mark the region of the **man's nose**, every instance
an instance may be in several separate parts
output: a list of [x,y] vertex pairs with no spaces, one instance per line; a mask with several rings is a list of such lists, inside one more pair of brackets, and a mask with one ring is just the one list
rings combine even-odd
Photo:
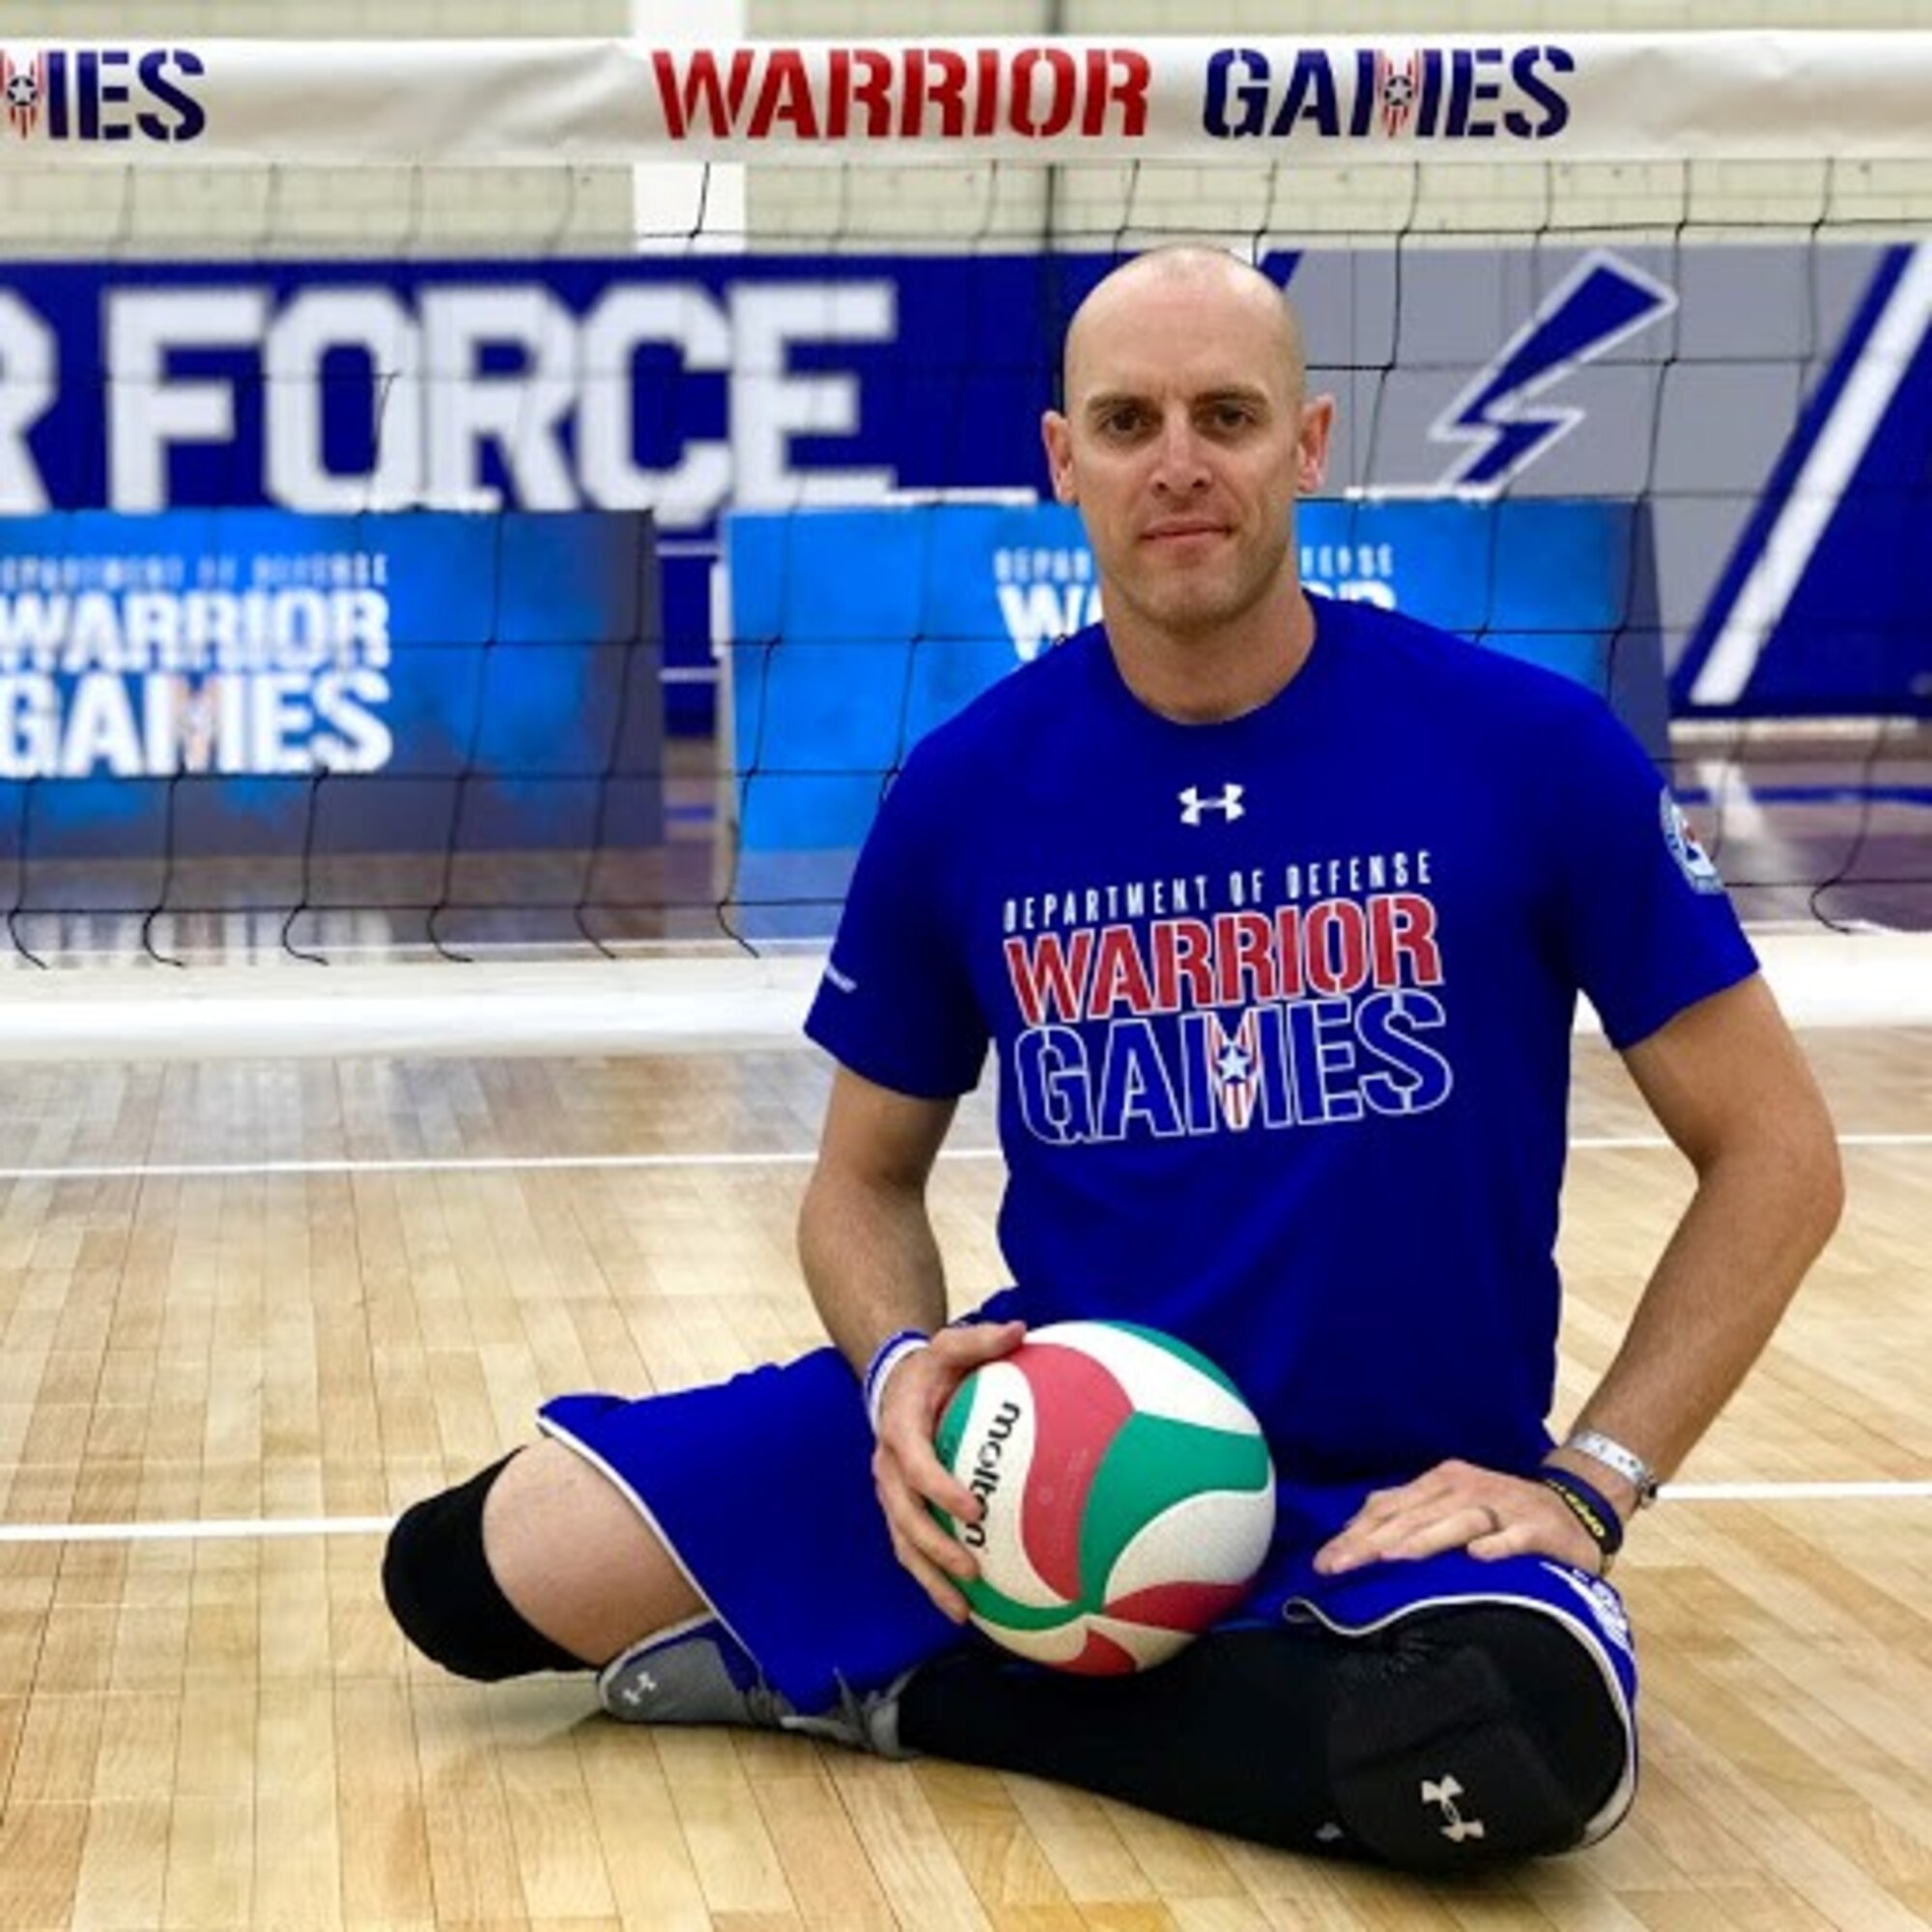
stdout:
[[1201,488],[1208,479],[1203,445],[1195,425],[1185,413],[1178,412],[1163,419],[1156,448],[1155,485],[1170,492],[1190,492]]

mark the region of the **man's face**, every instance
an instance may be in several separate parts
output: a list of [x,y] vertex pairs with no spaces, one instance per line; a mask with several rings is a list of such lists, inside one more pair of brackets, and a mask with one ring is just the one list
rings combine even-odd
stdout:
[[1332,405],[1301,401],[1293,346],[1275,295],[1256,279],[1216,270],[1126,277],[1091,299],[1068,344],[1066,413],[1050,412],[1042,428],[1057,499],[1080,506],[1110,611],[1123,618],[1127,610],[1173,639],[1203,637],[1248,614],[1274,591],[1293,587],[1293,506],[1297,495],[1321,483]]

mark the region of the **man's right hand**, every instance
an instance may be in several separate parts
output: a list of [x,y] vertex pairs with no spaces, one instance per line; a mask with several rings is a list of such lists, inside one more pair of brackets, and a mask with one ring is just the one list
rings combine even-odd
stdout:
[[959,1383],[978,1367],[1014,1351],[1025,1336],[1023,1321],[952,1325],[939,1330],[927,1345],[906,1355],[890,1374],[880,1407],[878,1435],[872,1463],[875,1488],[896,1556],[943,1612],[955,1623],[965,1622],[969,1606],[957,1584],[978,1575],[972,1554],[939,1523],[926,1505],[936,1505],[960,1522],[978,1521],[982,1508],[979,1498],[945,1468],[935,1453],[933,1439],[941,1414]]

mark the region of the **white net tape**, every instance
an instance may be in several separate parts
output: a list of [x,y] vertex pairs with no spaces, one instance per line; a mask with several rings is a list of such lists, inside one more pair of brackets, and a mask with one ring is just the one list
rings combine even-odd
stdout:
[[851,159],[859,150],[887,159],[1255,160],[1268,150],[1357,164],[1430,156],[1484,161],[1510,148],[1556,160],[1747,159],[1823,154],[1881,160],[1922,158],[1932,78],[1932,33],[1738,32],[1562,35],[1554,32],[1387,41],[1228,37],[770,43],[719,47],[617,42],[198,42],[170,44],[16,46],[6,50],[6,113],[35,160],[119,163],[136,147],[145,163],[268,165],[438,162],[497,167],[519,163]]

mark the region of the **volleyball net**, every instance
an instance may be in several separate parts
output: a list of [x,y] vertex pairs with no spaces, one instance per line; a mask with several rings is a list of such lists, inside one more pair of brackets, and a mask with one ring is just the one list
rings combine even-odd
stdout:
[[1340,423],[1327,497],[1303,508],[1301,569],[1319,589],[1396,605],[1596,683],[1645,738],[1759,932],[1879,938],[1932,927],[1932,165],[1923,153],[1932,34],[1577,34],[1382,41],[1215,37],[758,43],[170,42],[0,47],[0,239],[16,264],[0,307],[0,898],[12,966],[135,963],[670,961],[685,989],[795,990],[832,927],[857,841],[910,741],[1098,607],[1079,526],[1042,503],[1037,431],[1070,309],[1123,253],[1182,237],[1236,247],[1291,287]]

